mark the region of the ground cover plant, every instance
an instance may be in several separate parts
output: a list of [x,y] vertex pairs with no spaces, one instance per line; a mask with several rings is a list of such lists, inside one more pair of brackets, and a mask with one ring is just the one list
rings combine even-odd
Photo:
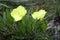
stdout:
[[[53,40],[53,37],[49,35],[48,36],[48,32],[46,32],[47,26],[48,28],[47,24],[48,24],[50,20],[55,19],[56,16],[58,16],[57,19],[59,17],[60,13],[59,15],[59,9],[60,11],[58,4],[59,6],[59,1],[54,2],[50,1],[52,2],[48,1],[50,2],[42,1],[42,2],[35,4],[33,3],[31,6],[30,3],[25,3],[27,4],[23,3],[22,3],[18,5],[11,3],[13,4],[6,4],[9,2],[5,3],[2,3],[0,7],[0,40]],[[44,2],[45,2],[45,3],[44,4]],[[40,5],[40,3],[41,3],[41,4]],[[28,4],[29,4],[29,5],[28,6]],[[11,7],[11,5],[12,5],[12,6]],[[14,6],[13,7],[13,5],[14,5]],[[50,31],[50,33],[51,33],[51,32]]]

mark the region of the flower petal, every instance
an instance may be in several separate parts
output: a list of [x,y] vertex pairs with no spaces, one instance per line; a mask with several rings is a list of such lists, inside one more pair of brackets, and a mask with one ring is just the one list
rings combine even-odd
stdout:
[[22,19],[26,14],[27,13],[26,9],[22,6],[18,6],[15,10],[14,8],[13,11],[12,10],[11,15],[14,19],[16,21],[22,20]]

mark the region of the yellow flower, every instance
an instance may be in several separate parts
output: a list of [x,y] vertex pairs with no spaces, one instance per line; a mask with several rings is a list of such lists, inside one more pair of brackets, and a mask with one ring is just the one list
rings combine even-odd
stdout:
[[35,19],[39,19],[39,17],[38,12],[34,12],[32,15],[33,18]]
[[25,16],[27,12],[25,8],[22,6],[18,6],[15,10],[14,8],[12,12],[11,13],[12,18],[13,17],[15,21],[19,21],[20,20]]
[[39,10],[38,12],[34,12],[32,15],[33,18],[39,20],[40,19],[41,21],[44,17],[46,13],[46,11],[44,10]]

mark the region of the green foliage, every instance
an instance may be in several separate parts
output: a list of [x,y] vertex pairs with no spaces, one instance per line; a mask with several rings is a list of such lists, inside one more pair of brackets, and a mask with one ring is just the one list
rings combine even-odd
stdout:
[[[59,14],[59,11],[55,9],[56,5],[52,3],[46,2],[46,5],[49,6],[45,8],[47,8],[46,11],[47,9],[47,14],[46,15],[42,21],[38,20],[34,20],[31,15],[31,13],[35,11],[35,9],[34,8],[30,8],[33,9],[32,12],[29,12],[29,10],[32,11],[28,8],[29,9],[27,14],[26,14],[22,20],[15,22],[14,21],[14,20],[11,16],[10,14],[12,9],[13,8],[9,9],[5,7],[1,7],[0,9],[2,13],[0,15],[0,34],[2,34],[4,39],[7,40],[52,40],[52,37],[48,36],[46,32],[47,25],[49,20],[53,18],[52,17],[56,16],[57,12],[56,14],[56,10]],[[37,8],[36,11],[40,9],[38,8]],[[52,9],[50,9],[49,11],[48,7]],[[22,4],[23,4],[23,3],[22,2]],[[11,4],[10,3],[10,5],[11,5]],[[35,6],[36,6],[36,5],[35,4]],[[39,7],[40,7],[40,6],[39,5]],[[44,5],[44,7],[45,7],[45,6]],[[53,8],[53,7],[54,7],[55,8]],[[47,22],[47,20],[48,20],[48,21]],[[51,7],[52,7],[52,8],[51,8]]]
[[[45,40],[47,37],[45,33],[47,27],[47,23],[48,23],[46,19],[45,21],[45,19],[41,21],[39,20],[34,20],[30,14],[28,14],[30,13],[26,14],[26,17],[25,15],[21,21],[14,22],[14,20],[11,16],[10,13],[12,12],[10,10],[12,9],[8,10],[10,9],[5,9],[4,8],[5,12],[4,11],[1,17],[0,15],[0,32],[3,36],[5,39],[6,40],[24,40],[22,39],[31,40],[43,40],[44,39]],[[44,36],[45,34],[45,38]],[[44,34],[44,35],[43,36],[43,34]],[[48,39],[47,38],[47,40],[48,40]]]

